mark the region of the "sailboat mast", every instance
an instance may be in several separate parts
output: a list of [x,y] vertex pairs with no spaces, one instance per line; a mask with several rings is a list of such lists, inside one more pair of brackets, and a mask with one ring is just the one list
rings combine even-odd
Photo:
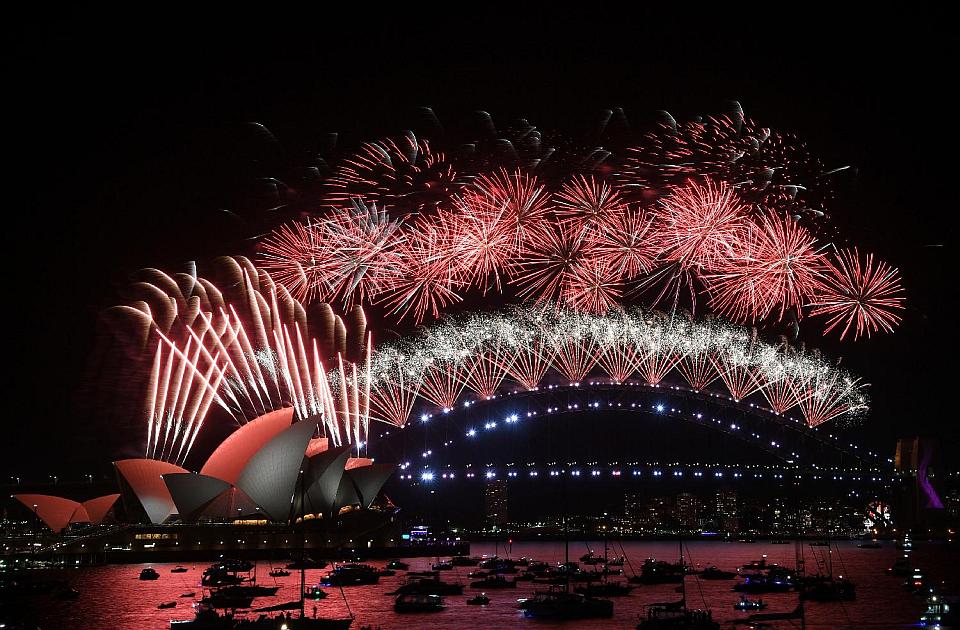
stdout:
[[300,480],[300,494],[301,516],[300,531],[301,529],[300,544],[300,578],[299,591],[301,620],[305,615],[305,563],[306,559],[305,548],[305,529],[306,521],[305,517],[304,476],[304,471],[301,469]]
[[681,532],[678,536],[680,556],[681,585],[681,591],[682,599],[684,610],[686,607],[686,596],[685,585],[686,569],[684,560],[682,534]]

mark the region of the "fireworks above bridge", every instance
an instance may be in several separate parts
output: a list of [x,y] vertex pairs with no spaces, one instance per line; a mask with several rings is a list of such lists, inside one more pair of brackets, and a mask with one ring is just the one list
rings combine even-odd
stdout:
[[[316,417],[334,444],[364,445],[371,419],[403,427],[418,408],[435,411],[517,390],[584,383],[671,385],[754,403],[781,417],[790,414],[808,427],[864,415],[869,407],[862,382],[816,352],[776,337],[775,330],[820,317],[824,331],[852,341],[897,328],[905,302],[898,270],[839,241],[830,216],[830,178],[840,169],[826,170],[796,138],[758,126],[738,109],[727,115],[680,124],[668,116],[660,126],[610,151],[601,148],[553,150],[528,123],[502,132],[494,147],[481,143],[449,151],[411,133],[366,143],[336,162],[322,183],[319,201],[298,220],[279,225],[259,239],[255,263],[243,257],[217,259],[211,277],[146,270],[134,285],[129,305],[114,310],[132,327],[136,359],[146,373],[147,456],[183,463],[211,409],[219,408],[239,425],[279,408],[294,407],[298,418]],[[362,309],[372,306],[389,321],[430,325],[391,344],[376,344]],[[494,303],[500,312],[455,313],[477,297]]]
[[622,304],[639,303],[672,311],[682,308],[713,313],[735,322],[760,325],[822,316],[824,331],[855,339],[893,330],[900,322],[904,298],[898,270],[883,262],[837,243],[829,219],[824,183],[834,171],[825,171],[795,138],[759,127],[739,110],[732,114],[681,125],[670,119],[626,148],[621,159],[598,149],[564,160],[543,148],[529,150],[531,140],[540,137],[531,127],[515,141],[533,156],[502,159],[470,153],[455,158],[409,132],[399,138],[369,142],[335,166],[326,183],[324,201],[304,220],[280,226],[261,241],[259,263],[298,299],[343,304],[382,305],[393,317],[418,323],[435,318],[474,293],[601,314]]

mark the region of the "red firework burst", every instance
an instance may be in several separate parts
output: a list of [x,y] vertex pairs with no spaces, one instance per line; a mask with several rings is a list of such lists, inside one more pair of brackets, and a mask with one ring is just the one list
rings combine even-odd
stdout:
[[502,168],[491,175],[480,176],[474,183],[473,189],[467,193],[468,198],[475,196],[481,196],[485,204],[503,210],[504,216],[513,230],[518,243],[528,240],[539,232],[546,221],[549,208],[549,197],[535,176],[529,176],[518,170],[512,172]]
[[365,143],[358,152],[339,165],[328,181],[328,201],[338,207],[349,207],[352,201],[358,200],[396,209],[403,213],[438,207],[463,187],[454,168],[442,152],[433,152],[427,140],[418,140],[411,131],[398,140],[388,139]]
[[386,304],[392,313],[398,314],[400,321],[411,314],[416,323],[422,322],[428,310],[434,318],[438,317],[441,309],[462,299],[457,291],[463,283],[458,279],[457,249],[452,240],[452,235],[436,220],[420,219],[415,225],[401,246],[400,259],[395,276],[391,278],[380,301]]
[[826,256],[817,248],[815,238],[803,227],[788,217],[782,218],[772,213],[765,213],[749,226],[742,238],[734,240],[730,257],[717,259],[716,272],[707,275],[708,289],[712,295],[710,305],[716,312],[739,321],[759,321],[774,313],[781,320],[788,309],[799,309],[807,303],[819,286],[819,271]]
[[297,299],[307,301],[322,301],[326,299],[327,291],[326,279],[329,272],[329,247],[320,234],[320,228],[317,224],[305,223],[294,223],[288,225],[284,225],[270,233],[261,244],[262,266]]
[[526,298],[531,298],[536,302],[561,302],[567,294],[576,274],[584,274],[584,267],[590,264],[590,259],[592,254],[591,243],[585,232],[568,223],[559,223],[537,232],[532,239],[525,243],[520,255],[515,261],[511,270],[514,276],[511,282],[519,287],[519,296]]
[[389,218],[385,209],[378,209],[376,205],[367,206],[361,202],[355,202],[351,209],[334,209],[321,223],[323,239],[328,248],[327,259],[323,265],[327,273],[325,280],[329,299],[340,299],[347,308],[381,292],[392,282],[400,267],[402,246],[405,239],[400,223]]
[[625,207],[620,211],[609,216],[597,234],[595,245],[597,262],[606,266],[621,280],[631,279],[649,272],[654,264],[658,251],[651,237],[651,219],[640,211],[633,211]]
[[560,221],[568,221],[581,228],[586,227],[602,226],[611,218],[621,214],[624,208],[618,192],[605,182],[596,180],[593,176],[574,176],[571,181],[566,182],[555,195],[555,212]]
[[586,261],[584,265],[576,265],[566,279],[563,290],[562,301],[571,307],[588,313],[604,314],[618,303],[622,295],[622,287],[617,273],[611,269],[609,265],[595,259]]
[[722,182],[718,184],[709,181],[702,187],[693,181],[676,190],[663,200],[654,212],[654,233],[658,243],[662,260],[678,264],[682,270],[715,268],[717,262],[729,258],[732,247],[741,239],[748,224],[746,208],[742,205],[732,188]]
[[516,255],[516,235],[506,216],[506,207],[491,205],[485,196],[471,195],[456,202],[454,212],[441,212],[438,216],[439,225],[449,236],[449,240],[458,253],[455,262],[459,274],[466,284],[481,287],[485,295],[491,283],[497,292],[501,291],[501,273],[505,269],[510,258]]
[[854,339],[883,330],[890,333],[901,320],[900,312],[904,307],[904,292],[898,270],[868,254],[865,259],[861,258],[856,248],[839,250],[834,261],[828,261],[824,266],[817,295],[813,298],[811,315],[823,315],[827,317],[825,334],[843,323],[842,340],[853,327]]
[[697,288],[695,282],[705,270],[716,268],[729,258],[737,243],[743,236],[749,223],[746,209],[730,187],[721,181],[718,185],[708,181],[703,187],[693,182],[675,190],[659,203],[653,214],[652,237],[661,262],[667,264],[660,272],[648,278],[645,282],[666,278],[655,303],[671,293],[674,309],[678,303],[681,286],[687,286],[694,310],[696,306]]

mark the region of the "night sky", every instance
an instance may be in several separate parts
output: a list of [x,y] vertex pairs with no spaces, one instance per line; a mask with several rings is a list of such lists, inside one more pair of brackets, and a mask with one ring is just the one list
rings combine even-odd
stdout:
[[[139,454],[144,432],[135,418],[127,426],[97,409],[89,393],[99,375],[91,364],[98,311],[116,303],[130,272],[148,266],[177,270],[187,261],[249,251],[250,244],[223,209],[252,221],[269,206],[256,182],[260,176],[282,177],[323,144],[327,133],[339,131],[341,147],[396,133],[417,123],[416,107],[428,104],[451,127],[482,108],[504,123],[522,116],[545,131],[577,132],[605,108],[622,107],[636,126],[650,125],[657,110],[669,110],[677,119],[723,112],[728,99],[739,100],[750,118],[805,139],[828,166],[852,165],[832,212],[843,235],[902,269],[910,302],[898,333],[855,343],[817,340],[813,326],[805,336],[872,384],[873,416],[855,430],[869,443],[892,453],[894,437],[918,434],[942,439],[942,452],[956,462],[958,435],[952,393],[955,325],[948,319],[955,255],[947,220],[954,210],[955,102],[947,39],[938,30],[944,16],[914,20],[895,15],[885,25],[826,16],[753,26],[732,15],[729,25],[691,14],[678,24],[617,14],[501,15],[378,21],[267,12],[246,23],[195,19],[132,21],[120,29],[101,18],[28,20],[9,26],[3,134],[6,155],[7,401],[0,438],[0,471],[35,476],[79,466],[103,471],[111,458]],[[265,149],[251,138],[250,121],[262,123],[278,137],[283,148]]]

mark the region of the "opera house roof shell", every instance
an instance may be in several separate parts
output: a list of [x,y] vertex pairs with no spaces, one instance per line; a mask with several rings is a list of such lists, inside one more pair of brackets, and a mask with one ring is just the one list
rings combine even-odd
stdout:
[[148,459],[128,459],[115,462],[128,520],[159,524],[174,516],[184,522],[211,520],[220,521],[249,517],[276,522],[288,522],[303,514],[329,517],[346,507],[369,508],[394,469],[394,465],[376,464],[367,458],[350,458],[349,446],[329,449],[327,439],[313,437],[319,425],[315,418],[294,421],[293,409],[287,408],[260,416],[235,431],[217,447],[197,474],[163,461]]

